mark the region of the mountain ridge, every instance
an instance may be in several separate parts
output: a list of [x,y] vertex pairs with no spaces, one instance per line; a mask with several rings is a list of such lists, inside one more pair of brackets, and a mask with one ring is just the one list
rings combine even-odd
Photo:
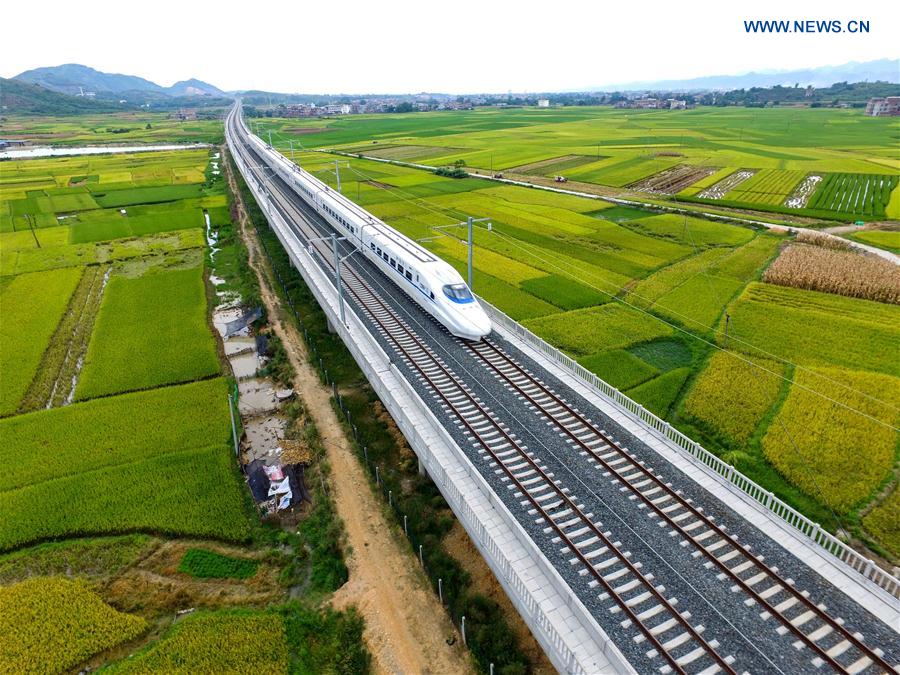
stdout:
[[80,64],[71,63],[55,66],[41,67],[27,70],[13,77],[12,79],[40,86],[62,94],[78,95],[84,92],[93,92],[98,95],[125,95],[131,92],[169,96],[209,96],[220,97],[226,95],[222,90],[204,81],[194,78],[178,81],[170,87],[164,87],[139,76],[105,72]]

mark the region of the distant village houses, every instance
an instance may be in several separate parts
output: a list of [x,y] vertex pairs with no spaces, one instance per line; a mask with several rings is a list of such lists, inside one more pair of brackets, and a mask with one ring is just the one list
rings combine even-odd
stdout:
[[656,109],[685,109],[693,106],[685,100],[672,98],[666,99],[662,99],[645,97],[635,99],[618,101],[614,104],[616,108]]
[[900,115],[900,96],[890,96],[884,98],[878,97],[870,99],[866,105],[865,114],[871,116],[896,116]]

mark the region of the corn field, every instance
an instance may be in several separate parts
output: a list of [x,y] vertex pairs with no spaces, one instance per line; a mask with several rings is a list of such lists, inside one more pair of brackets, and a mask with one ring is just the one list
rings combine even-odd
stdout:
[[815,246],[793,244],[787,247],[765,272],[764,281],[778,285],[830,293],[900,305],[900,268],[883,259],[851,252]]

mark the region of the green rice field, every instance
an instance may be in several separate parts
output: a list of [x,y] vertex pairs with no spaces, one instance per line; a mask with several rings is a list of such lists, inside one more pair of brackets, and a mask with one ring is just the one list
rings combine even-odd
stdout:
[[[699,200],[708,204],[829,220],[900,218],[900,192],[896,191],[900,162],[884,139],[896,137],[900,124],[896,119],[865,117],[860,110],[705,108],[680,111],[658,110],[621,110],[604,107],[570,107],[546,110],[525,108],[507,110],[487,108],[465,111],[394,115],[357,115],[318,120],[254,119],[263,136],[271,131],[275,142],[286,147],[290,137],[298,148],[329,149],[438,166],[463,161],[467,167],[484,172],[504,171],[527,180],[563,176],[581,185],[592,185],[612,193],[628,193],[628,186],[677,166],[715,168],[714,172],[681,189],[678,197],[696,201],[698,192],[741,168],[757,173],[719,200]],[[787,208],[785,201],[805,175],[813,173],[824,176],[804,208]]]
[[[829,508],[835,505],[777,460],[777,435],[771,430],[787,400],[812,415],[817,399],[833,397],[833,382],[820,374],[833,367],[875,373],[897,383],[896,345],[900,336],[900,316],[892,305],[759,283],[763,272],[790,237],[716,221],[610,205],[603,201],[477,180],[441,178],[427,171],[355,158],[343,158],[341,172],[344,193],[465,272],[464,228],[433,229],[461,222],[468,216],[492,218],[492,229],[475,229],[474,291],[652,411],[672,422],[782,497],[827,526],[838,527]],[[807,172],[798,159],[797,168],[768,168],[740,186],[749,200],[780,205]],[[873,478],[860,484],[841,512],[847,518],[870,497],[865,488],[888,478],[893,469],[880,459],[870,466]],[[336,188],[332,159],[321,153],[298,153],[299,163]],[[853,400],[879,396],[873,380],[859,376],[845,393]],[[851,451],[865,457],[871,450],[861,436],[844,438]],[[801,387],[813,380],[811,395],[798,398],[791,382],[801,378]],[[533,159],[532,173],[554,165]],[[458,138],[451,147],[462,147],[466,140]],[[639,174],[640,161],[628,164]],[[592,164],[579,163],[575,170],[590,168]]]
[[141,531],[241,541],[248,537],[250,524],[233,463],[228,392],[209,319],[204,257],[204,209],[221,221],[228,205],[222,181],[209,171],[211,152],[192,150],[125,155],[87,156],[5,162],[0,180],[0,366],[0,430],[4,439],[0,454],[6,468],[0,486],[0,533],[0,551],[51,539]]

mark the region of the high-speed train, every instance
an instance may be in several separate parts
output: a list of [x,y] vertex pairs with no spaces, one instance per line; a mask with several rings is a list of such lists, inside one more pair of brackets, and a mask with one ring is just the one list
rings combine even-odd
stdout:
[[273,169],[289,184],[297,187],[301,195],[335,230],[349,240],[395,284],[454,335],[468,340],[479,341],[492,331],[491,321],[460,275],[453,267],[326,185],[273,150],[260,139],[249,133],[239,116],[237,122],[244,127],[243,131],[258,151],[278,155]]

